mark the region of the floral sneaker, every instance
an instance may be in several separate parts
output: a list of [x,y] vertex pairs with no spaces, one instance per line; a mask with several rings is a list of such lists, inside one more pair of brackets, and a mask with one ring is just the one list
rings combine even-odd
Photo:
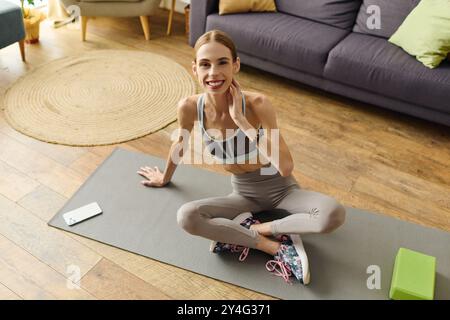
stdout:
[[293,276],[303,284],[308,284],[310,280],[308,261],[300,236],[296,235],[287,236],[283,234],[280,238],[282,241],[280,248],[275,255],[273,260],[269,260],[266,264],[266,269],[274,274],[274,275],[282,277],[287,283],[292,284],[290,277]]
[[[250,248],[242,246],[233,244],[223,243],[215,241],[212,241],[210,247],[210,251],[214,253],[233,252],[231,253],[241,252],[241,255],[239,257],[239,261],[244,261],[248,255]],[[254,219],[251,212],[244,212],[232,220],[239,222],[241,225],[249,229],[251,225],[260,223],[258,220]]]
[[291,237],[289,235],[285,234],[282,234],[275,237],[275,239],[279,242],[283,243],[284,242],[288,242],[292,243]]

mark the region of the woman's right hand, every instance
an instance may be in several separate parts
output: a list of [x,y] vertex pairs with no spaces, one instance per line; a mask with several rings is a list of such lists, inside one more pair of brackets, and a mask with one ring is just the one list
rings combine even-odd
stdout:
[[147,179],[142,181],[141,180],[141,184],[148,187],[161,187],[165,186],[168,182],[169,181],[164,181],[164,175],[156,166],[153,168],[146,166],[145,167],[141,167],[139,171],[136,172]]

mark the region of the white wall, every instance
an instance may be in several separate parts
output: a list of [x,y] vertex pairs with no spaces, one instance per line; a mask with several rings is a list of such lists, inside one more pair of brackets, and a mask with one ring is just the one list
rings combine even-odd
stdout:
[[[186,5],[187,4],[180,0],[176,0],[175,11],[180,13],[184,13],[184,8]],[[172,0],[162,0],[161,3],[161,7],[163,7],[169,9],[170,9],[171,3]]]

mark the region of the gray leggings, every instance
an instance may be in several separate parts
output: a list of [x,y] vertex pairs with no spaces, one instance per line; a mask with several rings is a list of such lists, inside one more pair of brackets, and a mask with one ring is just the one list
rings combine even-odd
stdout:
[[186,203],[180,207],[177,213],[177,220],[180,226],[190,234],[221,242],[255,248],[259,236],[256,231],[247,229],[231,219],[244,212],[256,213],[272,209],[283,209],[291,214],[281,219],[274,220],[271,225],[272,235],[287,234],[328,233],[342,225],[345,219],[345,208],[333,198],[324,194],[307,190],[302,190],[293,176],[283,177],[278,173],[273,175],[261,175],[259,169],[253,172],[230,176],[233,192],[226,196],[207,198]]

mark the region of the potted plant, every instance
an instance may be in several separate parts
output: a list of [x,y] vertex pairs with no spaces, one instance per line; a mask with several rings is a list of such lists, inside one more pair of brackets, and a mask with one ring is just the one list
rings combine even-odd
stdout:
[[[39,30],[40,22],[45,19],[45,15],[41,12],[39,10],[33,9],[29,7],[24,7],[25,0],[21,0],[21,4],[22,12],[24,18],[24,22],[26,34],[25,43],[35,43],[39,41]],[[34,6],[34,0],[27,0],[29,5]]]

